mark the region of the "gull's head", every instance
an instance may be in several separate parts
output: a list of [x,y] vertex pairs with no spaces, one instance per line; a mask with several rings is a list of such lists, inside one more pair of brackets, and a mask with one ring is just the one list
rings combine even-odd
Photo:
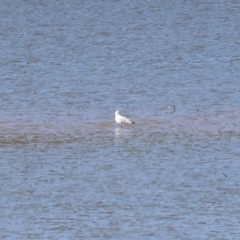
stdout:
[[116,112],[115,110],[115,115],[118,115],[119,113],[118,109]]

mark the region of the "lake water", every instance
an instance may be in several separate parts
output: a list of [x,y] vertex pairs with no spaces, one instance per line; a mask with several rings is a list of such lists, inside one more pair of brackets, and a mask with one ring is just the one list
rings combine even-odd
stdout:
[[[240,161],[240,103],[240,2],[232,0],[208,1],[165,1],[148,0],[134,1],[88,1],[66,0],[40,1],[2,0],[0,4],[1,31],[0,35],[1,61],[0,110],[0,239],[7,239],[211,239],[240,239]],[[121,128],[113,121],[116,109],[136,121],[136,125]]]

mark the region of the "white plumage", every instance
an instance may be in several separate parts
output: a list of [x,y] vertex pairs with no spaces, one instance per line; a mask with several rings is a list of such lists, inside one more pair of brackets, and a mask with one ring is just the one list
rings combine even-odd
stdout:
[[116,111],[115,114],[115,119],[116,123],[121,124],[122,127],[122,124],[132,124],[136,123],[127,118],[119,114],[119,111]]

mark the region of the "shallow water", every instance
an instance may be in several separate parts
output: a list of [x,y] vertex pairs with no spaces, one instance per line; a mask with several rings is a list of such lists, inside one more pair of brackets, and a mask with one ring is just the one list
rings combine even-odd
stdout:
[[[239,15],[240,4],[236,1],[220,1],[216,2],[202,1],[132,1],[128,3],[123,1],[79,1],[23,2],[18,0],[13,2],[5,1],[0,2],[1,33],[0,38],[1,45],[0,130],[0,176],[1,182],[0,211],[0,239],[107,239],[194,239],[239,239],[240,208],[239,181],[240,108],[239,103],[240,52],[239,47],[240,36]],[[114,113],[116,109],[132,118],[138,124],[121,128],[114,123]]]

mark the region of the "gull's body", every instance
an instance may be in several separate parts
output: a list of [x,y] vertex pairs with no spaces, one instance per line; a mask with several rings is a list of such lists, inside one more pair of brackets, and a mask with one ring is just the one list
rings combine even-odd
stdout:
[[119,111],[116,111],[115,114],[115,119],[116,123],[121,124],[121,128],[123,124],[132,124],[136,123],[127,118],[119,114]]

